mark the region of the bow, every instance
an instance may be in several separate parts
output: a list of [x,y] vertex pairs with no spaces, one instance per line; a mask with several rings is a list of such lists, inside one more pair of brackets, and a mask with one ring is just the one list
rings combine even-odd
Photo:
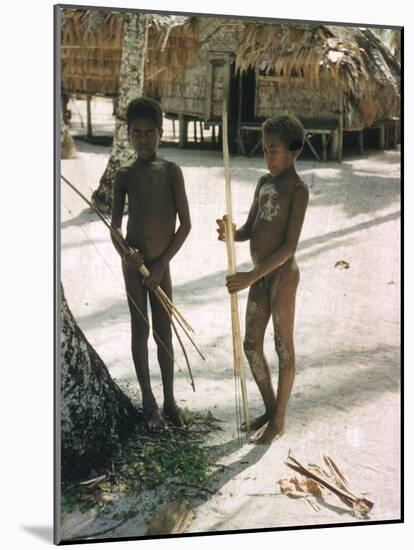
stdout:
[[[223,100],[222,123],[222,141],[226,196],[226,210],[227,214],[224,218],[228,261],[228,271],[229,275],[233,275],[236,271],[236,264],[234,242],[232,223],[232,206],[231,183],[228,143],[227,108],[225,94]],[[248,402],[241,337],[238,298],[237,292],[230,295],[232,325],[233,347],[233,355],[235,375],[239,375],[240,379],[243,406],[246,429],[250,430],[250,423],[248,411]]]
[[[193,377],[187,354],[181,339],[178,333],[174,320],[178,323],[181,328],[203,360],[206,359],[191,337],[188,331],[195,332],[162,289],[159,285],[154,291],[156,296],[169,318],[176,336],[184,355],[189,373],[193,390],[195,391],[195,386]],[[126,242],[118,230],[111,223],[108,217],[102,212],[78,189],[65,177],[61,175],[62,180],[78,194],[98,216],[108,229],[113,237],[119,245],[124,254],[130,254],[133,250]],[[144,279],[151,274],[144,264],[138,268]],[[127,293],[134,306],[140,314],[145,320],[147,324],[149,324],[147,319],[130,295]],[[156,337],[162,344],[171,357],[175,361],[164,344],[159,336],[155,333]]]

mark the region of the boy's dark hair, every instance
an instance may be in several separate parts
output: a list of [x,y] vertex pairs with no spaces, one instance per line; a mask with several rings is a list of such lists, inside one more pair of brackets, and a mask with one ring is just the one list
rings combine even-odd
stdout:
[[158,101],[152,98],[141,97],[133,100],[128,104],[126,115],[128,132],[132,121],[133,120],[139,118],[146,118],[153,121],[158,129],[162,129],[163,119],[162,109]]
[[286,147],[291,151],[295,151],[303,147],[305,139],[305,132],[302,123],[293,115],[287,114],[267,119],[262,125],[263,134],[277,134]]

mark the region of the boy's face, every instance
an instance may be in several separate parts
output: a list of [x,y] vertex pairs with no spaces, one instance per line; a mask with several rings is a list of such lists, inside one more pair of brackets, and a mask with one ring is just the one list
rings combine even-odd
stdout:
[[300,150],[291,152],[277,134],[263,134],[263,140],[264,158],[268,169],[272,176],[276,176],[284,171],[292,165],[299,154]]
[[157,127],[153,120],[146,118],[138,118],[131,121],[129,129],[129,137],[132,146],[137,153],[139,158],[144,160],[152,156],[157,150],[162,134],[162,129],[157,128]]

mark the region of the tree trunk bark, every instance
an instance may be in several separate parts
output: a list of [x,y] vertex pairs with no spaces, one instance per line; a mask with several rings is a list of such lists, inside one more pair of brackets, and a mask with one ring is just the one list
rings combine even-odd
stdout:
[[107,166],[100,180],[98,189],[93,192],[92,199],[93,204],[107,214],[111,212],[112,202],[112,188],[116,171],[123,165],[127,164],[134,159],[135,154],[130,145],[127,132],[126,117],[127,104],[133,99],[142,95],[143,87],[146,44],[146,17],[142,14],[129,14],[125,16],[123,45],[116,113],[116,120],[112,146]]
[[107,464],[108,460],[124,437],[128,435],[139,420],[139,414],[129,399],[115,383],[102,360],[90,344],[76,322],[69,308],[61,284],[61,403],[60,414],[62,466],[62,476],[67,479],[90,472],[91,469]]

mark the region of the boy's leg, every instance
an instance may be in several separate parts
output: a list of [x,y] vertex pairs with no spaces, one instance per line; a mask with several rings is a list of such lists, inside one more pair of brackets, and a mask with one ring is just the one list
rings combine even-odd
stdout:
[[285,415],[295,376],[295,357],[293,337],[296,293],[299,280],[299,271],[295,262],[291,261],[276,273],[270,281],[270,288],[272,315],[276,351],[279,359],[279,374],[275,409],[267,425],[261,433],[257,434],[256,442],[262,444],[269,444],[275,439],[283,435],[285,426]]
[[[181,412],[175,401],[173,388],[174,382],[174,363],[173,359],[174,353],[172,343],[172,330],[170,317],[166,312],[153,292],[149,293],[152,314],[153,330],[154,339],[157,345],[157,356],[161,371],[164,397],[164,412],[175,425],[181,426],[183,421]],[[172,301],[172,286],[169,266],[165,271],[160,286]]]
[[[274,412],[276,400],[272,384],[269,366],[265,357],[263,347],[265,331],[269,321],[271,313],[270,304],[270,297],[266,280],[259,280],[250,287],[247,304],[246,313],[246,329],[243,347],[252,373],[263,399],[265,406],[265,413],[259,417],[252,420],[250,424],[252,430],[257,430],[267,422],[269,418]],[[241,429],[245,429],[244,423]]]
[[[164,423],[151,388],[148,359],[148,344],[149,328],[147,310],[147,295],[148,291],[142,281],[142,277],[136,269],[127,268],[123,264],[123,270],[128,302],[131,318],[131,345],[134,364],[139,384],[141,389],[144,415],[149,430],[157,430],[164,428]],[[138,312],[137,306],[143,315]]]

